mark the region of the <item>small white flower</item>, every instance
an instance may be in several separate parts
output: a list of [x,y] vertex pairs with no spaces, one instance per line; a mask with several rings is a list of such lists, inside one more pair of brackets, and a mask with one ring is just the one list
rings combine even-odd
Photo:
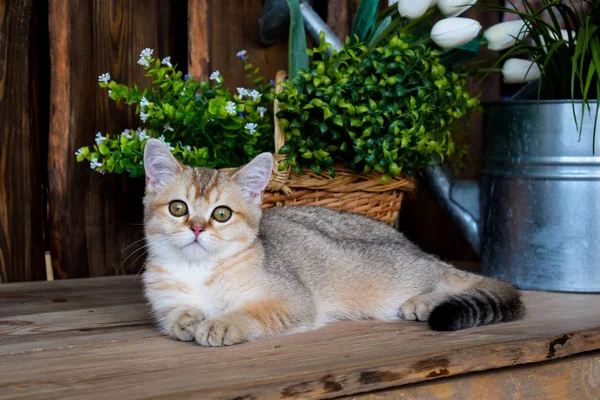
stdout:
[[169,77],[168,73],[167,75],[166,73],[164,77],[166,78],[164,79],[166,79],[170,78]]
[[148,136],[145,129],[138,128],[136,131],[136,134],[140,141],[146,140],[150,138],[149,134]]
[[149,113],[140,112],[140,118],[142,122],[146,122],[147,118],[149,117]]
[[130,129],[126,129],[122,131],[121,136],[123,136],[129,139],[131,139],[132,138],[131,131]]
[[267,108],[260,106],[262,107],[257,107],[257,111],[260,113],[260,117],[263,118],[265,113],[267,110]]
[[147,48],[145,48],[141,53],[139,58],[138,63],[139,64],[146,67],[149,66],[149,61],[151,58],[153,53],[153,49]]
[[234,102],[230,101],[228,101],[226,105],[226,110],[229,115],[235,115],[237,111],[236,109],[236,105]]
[[109,97],[112,93],[112,90],[109,89],[108,92]]
[[243,99],[244,96],[249,94],[248,90],[247,89],[238,87],[237,89],[239,96],[240,99]]
[[208,118],[209,123],[210,122],[214,122],[214,119],[212,118]]
[[218,71],[214,71],[210,76],[210,80],[213,80],[217,82],[220,82],[221,78],[220,76],[220,72],[217,70]]
[[83,154],[82,151],[82,149],[78,149],[75,153],[76,156],[79,156]]
[[102,167],[102,163],[99,163],[97,158],[93,158],[90,163],[90,167],[93,171],[94,170],[98,167]]
[[173,132],[174,130],[170,125],[170,123],[166,123],[164,126],[163,131],[169,131]]
[[98,77],[98,81],[103,83],[108,84],[111,78],[110,73],[107,72],[107,73],[102,74]]
[[171,57],[169,56],[164,58],[163,58],[161,62],[164,66],[165,65],[169,67],[172,67],[171,60],[170,62]]
[[247,52],[246,50],[239,50],[241,51],[237,52],[236,56],[242,59],[243,60],[245,60]]
[[140,99],[140,107],[142,108],[147,107],[151,104],[150,103],[145,97],[142,97],[141,101]]
[[258,126],[256,123],[248,123],[245,125],[245,129],[246,129],[251,133],[249,134],[254,135],[255,131]]
[[101,132],[97,132],[95,142],[96,140],[96,144],[102,144],[106,139],[106,137],[102,136]]
[[254,102],[258,102],[260,99],[261,95],[258,91],[254,90],[253,90],[247,94],[250,96],[251,96]]
[[188,151],[186,152],[191,152],[191,146],[188,145],[184,148]]
[[105,175],[107,171],[103,169],[99,170],[101,171],[98,171],[100,174]]
[[185,96],[185,88],[180,92],[180,96]]
[[175,149],[170,143],[166,141],[165,137],[162,134],[158,139],[171,151],[173,151]]

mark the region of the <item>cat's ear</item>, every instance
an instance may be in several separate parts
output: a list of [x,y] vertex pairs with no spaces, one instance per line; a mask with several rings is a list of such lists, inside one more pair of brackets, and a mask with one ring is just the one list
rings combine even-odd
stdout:
[[268,183],[272,172],[273,164],[273,159],[271,153],[262,153],[255,158],[248,164],[238,171],[234,176],[235,180],[241,188],[247,200],[253,203],[260,203],[261,199],[261,195]]
[[169,177],[182,170],[182,165],[175,158],[164,144],[159,140],[151,138],[147,141],[144,152],[144,164],[146,175],[146,183],[148,187],[153,188],[160,187]]

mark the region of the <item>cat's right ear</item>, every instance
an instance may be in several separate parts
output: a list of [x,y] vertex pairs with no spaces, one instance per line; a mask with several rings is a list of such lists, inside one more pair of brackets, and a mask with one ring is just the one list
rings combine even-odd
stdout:
[[144,154],[144,164],[146,175],[146,183],[149,188],[157,188],[164,184],[165,181],[176,173],[182,170],[182,166],[163,143],[159,139],[150,138],[146,143]]

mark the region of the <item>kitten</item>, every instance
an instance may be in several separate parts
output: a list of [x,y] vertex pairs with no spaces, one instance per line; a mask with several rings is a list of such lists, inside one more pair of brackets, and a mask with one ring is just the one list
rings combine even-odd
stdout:
[[182,166],[159,140],[151,139],[146,144],[144,157],[147,185],[144,201],[145,229],[149,255],[143,277],[145,292],[160,330],[176,340],[194,341],[203,346],[231,345],[279,334],[317,329],[328,322],[345,319],[413,320],[427,321],[434,330],[449,331],[515,319],[525,312],[518,292],[509,284],[458,270],[430,255],[424,253],[392,227],[361,215],[340,212],[318,207],[277,207],[261,212],[261,197],[270,177],[273,165],[272,156],[267,153],[261,154],[246,166],[233,172]]

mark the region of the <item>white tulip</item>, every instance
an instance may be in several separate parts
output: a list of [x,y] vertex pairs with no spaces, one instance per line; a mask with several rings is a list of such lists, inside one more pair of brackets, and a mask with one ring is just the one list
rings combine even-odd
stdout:
[[398,0],[397,5],[399,13],[403,17],[413,20],[422,16],[428,9],[430,5],[430,0]]
[[502,68],[502,71],[504,82],[509,83],[523,83],[539,79],[541,74],[539,66],[535,63],[529,60],[513,58],[506,60]]
[[442,14],[446,16],[455,17],[461,14],[467,10],[478,1],[476,0],[438,0],[438,7]]
[[482,28],[478,21],[472,19],[457,17],[451,17],[449,18],[442,19],[433,26],[430,36],[432,40],[440,47],[446,49],[457,47],[465,44],[471,41],[477,36]]
[[521,20],[515,20],[496,24],[486,30],[483,35],[487,41],[489,49],[497,51],[504,50],[515,45],[517,40],[522,40],[526,34],[525,23]]

